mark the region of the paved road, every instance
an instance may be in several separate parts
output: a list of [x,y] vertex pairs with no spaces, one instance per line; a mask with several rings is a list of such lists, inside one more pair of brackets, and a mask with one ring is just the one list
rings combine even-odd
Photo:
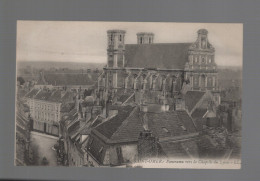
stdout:
[[39,156],[37,161],[38,165],[40,165],[43,158],[44,157],[46,157],[49,163],[49,166],[57,166],[57,162],[56,151],[55,152],[52,148],[57,142],[58,138],[40,133],[36,132],[31,132],[31,142],[32,146],[33,146],[37,149],[38,155]]

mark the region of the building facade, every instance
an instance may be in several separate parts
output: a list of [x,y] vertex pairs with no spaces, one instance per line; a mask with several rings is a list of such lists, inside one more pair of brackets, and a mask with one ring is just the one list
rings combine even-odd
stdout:
[[74,96],[72,92],[58,90],[52,89],[54,90],[44,89],[33,89],[26,95],[25,96],[27,99],[27,104],[29,105],[30,111],[30,115],[33,120],[33,130],[39,131],[44,133],[53,135],[58,136],[59,134],[59,122],[61,119],[61,112],[62,106],[68,103],[73,103],[73,98]]
[[155,91],[160,92],[168,96],[173,96],[181,90],[184,82],[190,85],[191,90],[217,90],[218,86],[217,70],[217,66],[215,62],[215,48],[209,43],[208,36],[208,31],[204,29],[199,29],[197,39],[194,43],[154,43],[154,33],[137,33],[137,44],[125,44],[125,36],[126,32],[122,30],[109,30],[107,33],[108,43],[107,52],[108,60],[107,65],[104,69],[104,73],[99,77],[98,84],[99,88],[111,89],[115,92],[116,90],[121,88],[125,89],[144,90]]

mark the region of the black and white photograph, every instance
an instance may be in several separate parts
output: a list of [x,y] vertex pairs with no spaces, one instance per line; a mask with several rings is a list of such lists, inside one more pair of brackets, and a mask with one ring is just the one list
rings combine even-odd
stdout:
[[41,21],[17,20],[16,55],[16,78],[15,143],[15,166],[95,167],[146,168],[241,169],[242,91],[243,44],[243,24],[229,23],[188,23],[83,21]]

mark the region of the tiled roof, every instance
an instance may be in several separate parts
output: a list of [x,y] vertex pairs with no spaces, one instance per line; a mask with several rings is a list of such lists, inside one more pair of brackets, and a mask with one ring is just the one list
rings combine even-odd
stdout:
[[70,91],[66,91],[64,95],[61,97],[62,101],[62,102],[66,102],[73,101],[75,96],[75,94],[74,93]]
[[203,108],[197,108],[199,109],[195,109],[195,110],[191,115],[191,116],[193,119],[202,118],[205,114],[207,111],[207,109]]
[[198,102],[203,96],[206,93],[202,91],[188,91],[185,96],[185,105],[188,109],[188,111],[191,111]]
[[42,100],[53,102],[68,102],[73,100],[74,94],[73,92],[67,91],[62,97],[62,90],[58,90],[54,89],[53,90],[45,89],[40,90],[38,89],[33,89],[33,90],[29,92],[29,93],[25,95],[26,97],[31,98]]
[[69,112],[75,107],[75,103],[64,103],[66,104],[62,104],[61,108],[61,112],[68,113]]
[[150,68],[173,69],[184,69],[186,63],[188,59],[188,50],[191,45],[191,43],[161,43],[157,44],[127,44],[125,47],[125,55],[126,67],[135,67]]
[[24,96],[28,98],[33,98],[37,93],[39,90],[40,89],[33,89]]
[[80,121],[76,120],[78,121],[73,121],[73,124],[69,126],[71,127],[68,128],[68,135],[71,136],[78,132],[78,131],[80,128]]
[[[168,111],[170,112],[159,113],[161,114],[153,113],[149,113],[147,114],[148,122],[148,127],[156,137],[161,138],[167,137],[171,137],[185,135],[196,132],[196,128],[193,124],[191,119],[185,111]],[[166,128],[169,131],[165,131]]]
[[198,109],[194,109],[196,110],[191,114],[193,115],[191,115],[193,119],[196,126],[197,130],[202,130],[204,124],[205,126],[206,122],[206,118],[205,120],[203,117],[207,111],[207,109],[203,109],[199,108]]
[[[109,142],[114,143],[125,142],[138,141],[139,133],[144,130],[143,125],[144,113],[140,111],[138,107],[135,107],[135,109],[132,108],[124,114],[122,110],[119,110],[118,115],[111,119],[97,126],[94,130],[105,136],[105,140],[109,140]],[[160,138],[167,137],[185,135],[196,132],[196,129],[191,119],[185,111],[168,111],[170,112],[154,113],[146,113],[148,123],[148,127],[155,136]]]
[[97,117],[94,121],[92,125],[92,127],[95,127],[101,123],[103,123],[101,122],[105,119],[103,117],[99,116],[97,116]]
[[119,102],[124,103],[134,92],[135,91],[131,89],[127,89],[122,88],[118,89],[117,90],[117,91],[114,96],[113,99],[114,102]]
[[106,144],[105,144],[99,139],[94,136],[91,136],[86,147],[86,148],[99,163],[103,163],[104,157],[105,157],[105,153],[107,148]]
[[41,90],[35,97],[35,99],[44,100],[48,100],[49,98],[50,97],[51,97],[52,92],[50,91],[45,90]]
[[122,107],[118,112],[118,115],[117,115],[111,119],[103,123],[97,127],[96,126],[96,130],[100,132],[103,135],[108,138],[111,138],[112,136],[118,129],[122,124],[123,122],[129,115],[133,109],[131,106],[124,106],[126,107]]

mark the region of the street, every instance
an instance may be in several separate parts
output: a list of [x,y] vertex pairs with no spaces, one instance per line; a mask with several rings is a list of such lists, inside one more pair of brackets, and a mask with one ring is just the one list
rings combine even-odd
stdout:
[[36,151],[38,156],[36,161],[37,165],[41,165],[41,164],[43,157],[46,157],[48,162],[48,166],[57,166],[57,162],[56,151],[53,149],[52,148],[57,142],[58,138],[57,138],[53,136],[47,135],[40,133],[31,131],[31,143],[32,147],[34,147]]

